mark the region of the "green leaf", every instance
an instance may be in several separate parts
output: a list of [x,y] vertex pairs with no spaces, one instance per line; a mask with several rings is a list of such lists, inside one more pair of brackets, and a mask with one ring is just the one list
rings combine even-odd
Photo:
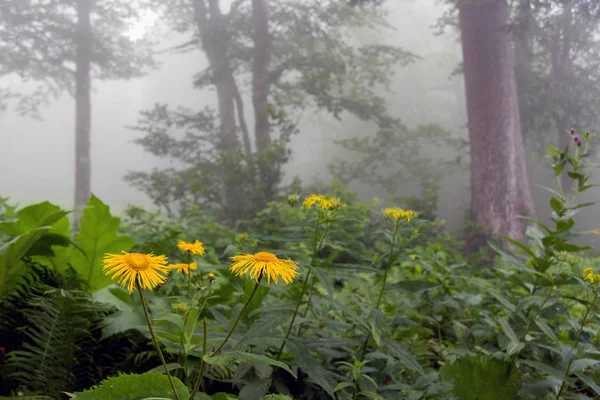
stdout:
[[573,362],[570,369],[570,372],[573,373],[592,367],[596,367],[600,366],[600,360],[583,358],[582,359],[578,359]]
[[395,288],[406,291],[410,293],[415,293],[430,289],[435,287],[440,286],[440,283],[427,281],[417,280],[403,280],[392,285],[393,288]]
[[493,358],[481,358],[478,356],[468,356],[460,359],[450,364],[446,365],[440,369],[440,376],[441,380],[454,382],[453,394],[462,400],[485,400],[508,399],[516,399],[521,386],[521,375],[517,367],[511,363]]
[[269,395],[262,397],[262,399],[260,400],[292,400],[292,398],[286,395],[278,394],[269,394]]
[[209,354],[204,355],[203,358],[206,363],[223,367],[233,367],[238,361],[276,366],[285,370],[295,378],[297,378],[296,374],[284,363],[265,356],[251,353],[241,352],[228,352],[213,356]]
[[550,201],[550,205],[553,210],[560,216],[562,216],[565,210],[564,207],[564,202],[558,198],[556,197],[552,197]]
[[385,398],[380,396],[373,392],[369,391],[362,391],[358,393],[359,397],[361,394],[362,396],[377,400],[385,400]]
[[[76,393],[71,397],[77,400],[142,400],[150,398],[160,398],[173,399],[174,395],[166,375],[151,373],[145,373],[143,374],[122,374],[116,377],[109,378],[101,382],[101,384],[91,389]],[[190,395],[187,387],[176,377],[172,377],[172,379],[180,399],[188,399]]]
[[136,243],[131,237],[117,235],[121,219],[111,216],[109,207],[92,194],[82,214],[79,231],[76,242],[85,254],[77,252],[73,253],[70,261],[74,267],[89,284],[93,292],[99,290],[112,283],[111,278],[102,272],[102,259],[106,253],[113,253],[117,254],[124,250],[128,250]]
[[339,391],[348,387],[353,387],[353,384],[354,383],[345,381],[346,382],[339,382],[333,390],[333,392],[335,392]]
[[58,223],[62,219],[66,219],[67,212],[48,202],[44,202],[26,207],[17,212],[17,217],[14,221],[0,223],[0,230],[13,237],[10,241],[4,244],[0,249],[0,298],[8,291],[17,278],[23,274],[24,270],[19,267],[19,263],[26,255],[35,255],[29,253],[33,250],[35,250],[35,246],[43,237],[51,232],[53,225]]

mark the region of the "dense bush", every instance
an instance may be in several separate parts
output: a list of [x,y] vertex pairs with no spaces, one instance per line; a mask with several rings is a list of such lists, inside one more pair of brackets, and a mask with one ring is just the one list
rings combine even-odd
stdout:
[[[558,177],[566,170],[574,183],[572,192],[551,191],[552,225],[532,220],[528,244],[505,238],[504,243],[489,243],[498,258],[484,257],[475,264],[463,258],[461,245],[439,222],[416,211],[385,207],[378,199],[366,204],[343,190],[327,196],[289,196],[271,203],[252,220],[231,230],[198,209],[189,209],[179,220],[170,220],[136,207],[128,209],[122,225],[99,199],[91,197],[76,235],[70,235],[66,212],[46,202],[16,210],[1,202],[0,296],[1,394],[57,397],[60,393],[78,399],[172,398],[221,399],[365,399],[585,399],[600,396],[598,295],[600,291],[599,261],[583,257],[587,248],[574,245],[576,210],[591,204],[576,204],[576,194],[591,187],[586,178],[585,145],[571,154],[551,148],[552,165]],[[129,293],[102,271],[102,256],[124,250],[141,253],[140,260],[158,260],[163,253],[174,266],[165,283],[153,289]],[[265,262],[279,281],[267,280],[258,264],[250,265],[254,280],[244,274],[245,261]],[[152,318],[152,331],[146,326],[145,307]],[[170,377],[163,375],[162,354]],[[152,346],[153,332],[161,351]]]

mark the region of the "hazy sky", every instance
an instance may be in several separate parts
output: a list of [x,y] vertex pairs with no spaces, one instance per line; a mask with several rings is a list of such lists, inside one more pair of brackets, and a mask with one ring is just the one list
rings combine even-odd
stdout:
[[[127,81],[95,81],[92,99],[92,191],[117,211],[130,204],[151,205],[145,195],[130,187],[122,178],[130,170],[148,170],[158,162],[132,142],[141,134],[125,127],[134,124],[140,110],[150,108],[156,101],[193,108],[214,104],[214,92],[196,92],[191,86],[192,76],[205,66],[204,56],[200,52],[161,56],[162,67],[143,78]],[[74,100],[66,94],[42,111],[43,121],[23,118],[10,111],[0,112],[0,196],[8,196],[22,204],[46,200],[68,207],[73,204],[74,122]],[[380,34],[380,40],[413,51],[424,58],[414,65],[398,71],[393,89],[395,95],[389,95],[393,113],[402,118],[409,124],[437,122],[459,131],[464,120],[463,98],[440,98],[440,88],[454,85],[457,93],[462,91],[461,83],[448,80],[448,76],[460,58],[460,48],[454,37],[436,37],[429,27],[435,23],[440,11],[434,0],[420,0],[416,2],[388,2],[393,5],[389,20],[398,30]],[[302,132],[292,140],[294,155],[287,169],[287,180],[297,173],[306,178],[326,171],[335,138],[348,134],[352,127],[352,121],[338,122],[322,116],[307,115],[302,124]],[[447,105],[442,107],[432,107],[432,101]],[[447,210],[444,214],[452,214],[453,210]],[[249,114],[252,107],[246,107]]]

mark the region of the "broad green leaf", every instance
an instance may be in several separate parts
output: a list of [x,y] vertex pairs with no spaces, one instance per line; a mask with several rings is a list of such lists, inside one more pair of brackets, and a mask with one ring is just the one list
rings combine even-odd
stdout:
[[450,364],[446,365],[440,369],[440,380],[453,382],[453,394],[462,400],[486,400],[509,399],[516,399],[521,386],[521,375],[518,369],[514,364],[493,358],[481,358],[478,356],[468,356],[460,359]]
[[[72,398],[79,400],[142,400],[150,398],[160,398],[173,399],[174,395],[167,376],[155,373],[146,373],[142,374],[122,374],[116,377],[112,377],[103,381],[96,387],[73,394]],[[172,377],[176,389],[180,399],[188,399],[190,395],[188,389],[178,378]]]
[[62,219],[66,219],[67,212],[48,202],[44,202],[26,207],[17,212],[17,217],[14,221],[0,223],[0,230],[13,237],[10,241],[4,244],[0,249],[0,297],[6,293],[17,278],[23,274],[24,270],[18,267],[20,262],[26,255],[34,255],[30,253],[39,240],[43,238],[46,234],[50,233],[53,225],[57,223]]
[[75,269],[89,284],[93,292],[112,283],[111,278],[102,272],[102,259],[106,253],[118,254],[125,250],[129,250],[135,243],[132,238],[118,235],[120,219],[111,215],[108,206],[92,195],[88,201],[87,205],[82,214],[80,225],[80,230],[77,237],[76,244],[86,253],[74,252],[70,261]]
[[203,356],[204,361],[209,364],[225,367],[230,367],[235,365],[238,361],[243,362],[248,362],[276,366],[285,370],[295,378],[296,378],[296,374],[284,363],[265,356],[251,353],[241,352],[229,352],[211,356],[209,353]]
[[262,397],[262,399],[260,400],[292,400],[292,398],[286,395],[278,394],[269,394],[269,395]]

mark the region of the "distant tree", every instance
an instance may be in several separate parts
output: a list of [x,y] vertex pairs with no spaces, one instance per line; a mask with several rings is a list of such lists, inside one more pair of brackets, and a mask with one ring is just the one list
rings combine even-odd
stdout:
[[0,76],[17,75],[22,81],[36,83],[36,90],[30,94],[14,93],[17,98],[17,109],[21,114],[36,116],[40,108],[65,90],[75,97],[75,206],[79,208],[85,206],[90,194],[91,167],[90,152],[91,122],[91,80],[96,79],[125,79],[143,75],[144,68],[154,64],[147,39],[135,40],[127,32],[139,17],[139,12],[143,4],[141,0],[4,0],[0,4]]
[[[376,94],[377,86],[387,85],[394,69],[413,60],[413,55],[399,48],[381,45],[356,46],[347,34],[350,29],[385,24],[382,11],[373,5],[349,7],[347,2],[330,0],[234,1],[226,14],[222,14],[220,0],[170,0],[157,2],[156,9],[162,10],[163,19],[176,31],[190,35],[189,41],[177,47],[176,51],[202,50],[210,65],[196,76],[195,85],[199,90],[214,86],[218,101],[217,112],[207,109],[200,112],[187,109],[175,109],[163,104],[142,113],[137,129],[146,133],[138,142],[148,151],[160,157],[175,159],[181,163],[181,168],[157,169],[151,172],[132,172],[125,178],[149,195],[155,203],[174,213],[179,213],[189,204],[202,204],[213,209],[223,218],[232,222],[249,215],[274,198],[280,188],[281,168],[290,155],[287,144],[291,135],[297,132],[297,123],[304,111],[325,112],[339,118],[343,115],[352,115],[383,127],[395,127],[399,122],[389,114],[383,99]],[[254,120],[254,130],[246,123],[244,95],[249,92],[240,84],[249,80]]]
[[519,239],[524,239],[526,224],[519,216],[531,216],[535,214],[526,168],[523,141],[521,131],[513,53],[510,32],[508,28],[509,8],[506,0],[477,1],[458,2],[459,22],[463,53],[463,67],[466,91],[468,125],[471,165],[471,211],[477,223],[481,224],[488,234],[504,234]]

